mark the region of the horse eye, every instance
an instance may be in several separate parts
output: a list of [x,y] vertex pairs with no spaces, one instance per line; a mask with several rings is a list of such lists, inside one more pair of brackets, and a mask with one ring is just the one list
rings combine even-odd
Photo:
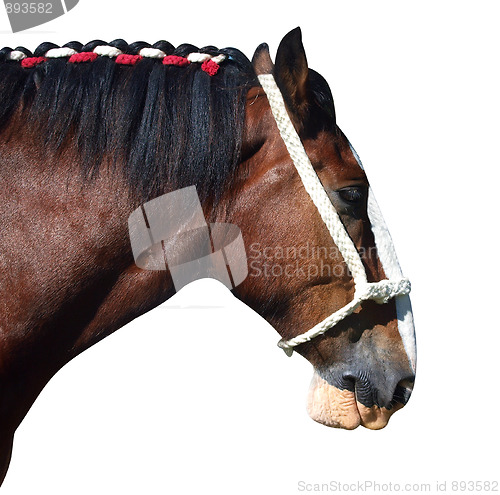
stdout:
[[348,203],[355,205],[359,205],[364,201],[365,195],[365,188],[357,186],[359,187],[348,187],[341,189],[337,191],[341,199]]

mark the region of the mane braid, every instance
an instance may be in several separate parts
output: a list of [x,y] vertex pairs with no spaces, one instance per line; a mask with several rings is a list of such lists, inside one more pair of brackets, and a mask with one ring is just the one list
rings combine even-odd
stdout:
[[221,196],[239,161],[242,138],[246,91],[257,82],[251,63],[244,54],[234,48],[218,49],[210,45],[201,49],[185,43],[176,48],[164,40],[151,45],[141,41],[129,45],[120,39],[109,43],[99,40],[88,43],[71,42],[62,47],[43,42],[33,53],[23,47],[0,49],[0,134],[16,120],[22,121],[24,129],[55,159],[66,149],[74,150],[85,178],[90,180],[97,175],[105,162],[116,167],[120,164],[132,190],[144,200],[163,194],[168,183],[172,189],[196,185],[201,201],[217,201]]

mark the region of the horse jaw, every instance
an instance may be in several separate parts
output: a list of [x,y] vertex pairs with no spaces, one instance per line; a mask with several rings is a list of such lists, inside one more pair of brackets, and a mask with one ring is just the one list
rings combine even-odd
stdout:
[[397,404],[390,410],[376,406],[369,408],[356,401],[355,393],[348,390],[341,390],[331,385],[325,380],[315,371],[311,383],[308,395],[307,404],[307,409],[308,413],[313,420],[324,425],[335,428],[340,428],[348,430],[352,430],[361,425],[369,429],[376,430],[384,428],[387,424],[391,415],[402,407],[402,404]]

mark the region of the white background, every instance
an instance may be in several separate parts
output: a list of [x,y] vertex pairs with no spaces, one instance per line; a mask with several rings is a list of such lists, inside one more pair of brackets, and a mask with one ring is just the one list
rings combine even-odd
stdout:
[[12,463],[2,494],[199,494],[298,494],[298,482],[316,483],[367,481],[433,484],[453,480],[498,480],[498,354],[499,344],[497,263],[499,100],[498,17],[494,2],[301,2],[228,2],[109,1],[81,0],[79,6],[63,17],[26,33],[10,34],[5,11],[0,17],[1,45],[35,47],[39,42],[123,38],[129,41],[166,39],[176,45],[185,42],[240,47],[250,58],[259,42],[268,41],[273,57],[282,35],[300,24],[310,66],[322,73],[330,83],[335,98],[338,122],[360,155],[392,233],[405,275],[410,276],[418,343],[418,375],[414,393],[408,406],[393,417],[386,429],[374,432],[361,428],[351,432],[329,429],[310,420],[305,411],[305,398],[313,368],[297,354],[290,360],[275,346],[279,335],[266,323],[214,281],[200,281],[184,289],[166,304],[137,320],[71,362],[48,385],[17,432]]

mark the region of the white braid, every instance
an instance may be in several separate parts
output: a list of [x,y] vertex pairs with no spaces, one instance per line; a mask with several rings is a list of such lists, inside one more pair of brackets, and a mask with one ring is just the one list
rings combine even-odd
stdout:
[[45,57],[48,58],[59,58],[70,57],[73,55],[77,54],[78,52],[73,49],[66,47],[61,47],[63,48],[58,48],[50,49],[50,50],[46,52]]
[[117,57],[123,53],[122,51],[117,48],[107,45],[101,45],[94,48],[93,52],[100,56],[106,56],[110,58],[113,58]]
[[6,56],[7,60],[16,61],[20,61],[27,57],[28,56],[24,53],[18,50],[13,50]]
[[188,54],[187,59],[192,63],[201,63],[211,59],[211,56],[208,54],[193,52],[195,53],[192,53]]
[[228,57],[224,54],[219,54],[219,55],[212,57],[211,58],[212,61],[218,64],[222,63]]
[[266,74],[257,76],[266,94],[279,131],[294,164],[305,188],[319,212],[352,275],[355,286],[355,295],[352,301],[303,334],[285,341],[280,341],[278,345],[290,356],[297,345],[307,342],[318,336],[323,334],[356,310],[363,301],[370,299],[382,304],[387,302],[394,297],[410,293],[410,281],[402,277],[395,280],[384,280],[374,283],[368,283],[366,273],[360,257],[352,241],[342,223],[310,161],[299,137],[287,112],[283,98],[272,74]]
[[139,55],[145,58],[163,59],[166,55],[166,53],[161,50],[153,48],[149,48],[147,47],[145,48],[144,48],[139,51]]

